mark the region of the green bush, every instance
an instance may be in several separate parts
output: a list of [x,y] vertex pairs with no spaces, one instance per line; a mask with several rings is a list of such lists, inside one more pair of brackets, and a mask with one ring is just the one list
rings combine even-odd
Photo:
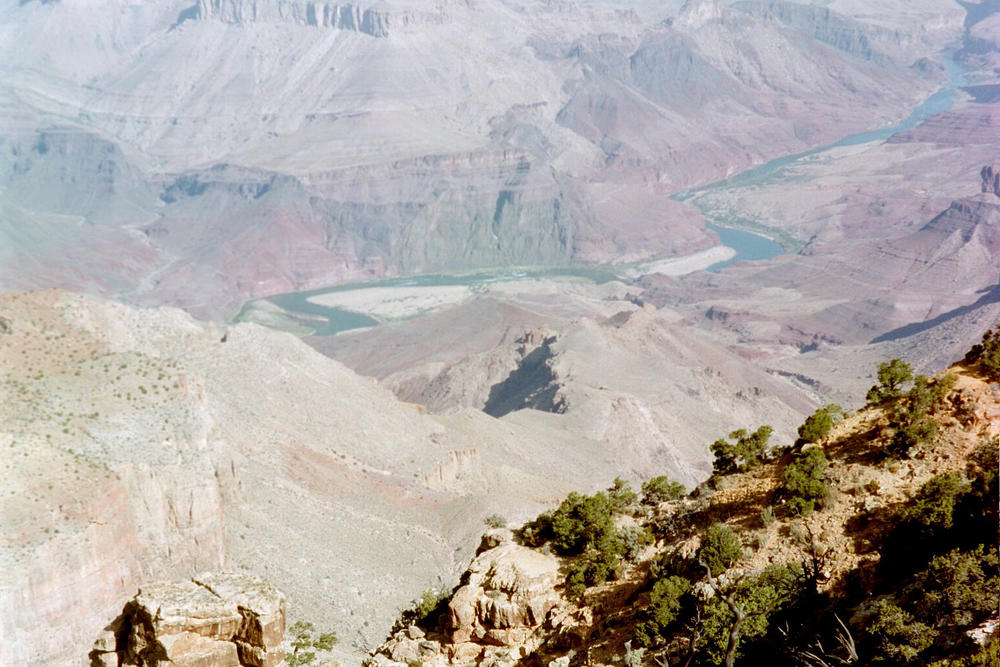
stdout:
[[836,422],[843,418],[843,409],[835,403],[819,408],[798,427],[799,444],[813,443],[823,438],[829,433]]
[[297,667],[312,664],[316,657],[315,650],[328,651],[337,643],[338,639],[334,633],[322,633],[317,636],[313,636],[314,626],[311,622],[296,621],[288,630],[290,637],[292,652],[286,656],[286,664],[290,667]]
[[507,520],[501,515],[497,513],[486,516],[484,522],[487,527],[494,529],[504,528],[507,524]]
[[622,558],[624,554],[624,547],[617,535],[612,533],[604,536],[595,543],[589,545],[583,553],[569,561],[565,567],[567,596],[573,598],[580,597],[587,587],[594,586],[615,578]]
[[[950,472],[935,476],[924,484],[900,515],[900,519],[882,548],[881,566],[884,574],[890,579],[896,579],[925,566],[932,556],[943,553],[955,547],[958,542],[987,539],[986,533],[990,532],[989,521],[977,526],[974,519],[971,526],[968,503],[970,486],[956,473]],[[962,518],[965,524],[960,531],[953,530],[957,518]],[[963,503],[967,508],[958,512]]]
[[966,551],[955,549],[932,559],[927,567],[916,576],[913,588],[914,606],[922,619],[938,626],[970,627],[990,616],[997,609],[997,602],[1000,598],[1000,576],[997,549],[995,545],[980,545],[976,548]]
[[932,645],[936,636],[935,630],[929,626],[919,622],[910,614],[891,601],[883,599],[875,603],[871,620],[867,629],[874,642],[876,651],[875,662],[896,662],[905,664],[914,662],[922,651]]
[[938,423],[933,416],[934,412],[939,409],[956,382],[956,376],[948,374],[931,383],[924,375],[918,375],[913,380],[913,386],[896,405],[893,411],[891,425],[895,430],[891,447],[894,453],[901,456],[906,456],[912,447],[934,439],[938,431]]
[[927,481],[917,493],[912,503],[905,511],[903,515],[904,522],[920,528],[926,533],[950,529],[953,523],[956,504],[961,495],[969,491],[969,485],[956,473],[951,472],[938,475]]
[[649,604],[641,614],[641,619],[636,626],[634,636],[637,642],[643,646],[653,646],[666,636],[670,628],[676,624],[691,590],[691,584],[687,579],[677,576],[667,576],[656,581],[651,591]]
[[572,491],[559,507],[552,513],[551,524],[553,545],[558,552],[564,555],[579,555],[589,546],[595,545],[605,538],[614,534],[613,515],[613,503],[605,493],[598,493],[590,497]]
[[420,598],[416,599],[409,608],[402,611],[393,628],[392,633],[413,625],[417,625],[427,631],[434,631],[441,616],[447,611],[449,596],[447,592],[433,589],[427,589],[421,594]]
[[799,454],[783,471],[781,492],[788,500],[788,507],[794,514],[808,514],[821,505],[828,495],[828,490],[825,480],[825,474],[829,463],[823,450],[818,447],[813,447]]
[[996,324],[995,329],[986,331],[983,335],[982,342],[973,346],[965,356],[966,362],[971,363],[979,362],[982,369],[987,376],[996,381],[1000,381],[1000,324]]
[[650,479],[643,483],[641,487],[642,497],[641,503],[645,505],[655,506],[661,503],[682,498],[686,491],[684,485],[678,482],[669,480],[666,476],[658,476]]
[[739,540],[731,528],[724,524],[716,523],[708,528],[697,553],[697,560],[710,568],[713,575],[717,575],[724,571],[742,557],[742,548]]
[[552,539],[553,535],[552,526],[552,512],[544,512],[533,520],[525,523],[523,526],[515,531],[516,537],[526,546],[533,548],[541,547],[544,543]]
[[773,429],[766,424],[751,433],[742,428],[732,432],[728,435],[728,439],[718,439],[710,447],[715,458],[713,464],[713,472],[717,474],[725,474],[746,470],[756,465],[760,462]]
[[[614,504],[607,494],[601,493],[588,496],[573,492],[549,515],[540,516],[536,521],[539,525],[531,528],[528,532],[529,537],[536,540],[546,532],[550,532],[553,548],[560,554],[573,557],[565,566],[567,595],[574,598],[582,595],[586,588],[603,582],[614,577],[620,560],[625,555],[626,546],[616,530],[613,522]],[[522,540],[525,533],[522,529]]]
[[[756,577],[742,580],[731,593],[733,600],[746,615],[746,619],[739,625],[736,644],[737,656],[741,653],[744,645],[750,641],[764,636],[771,628],[771,621],[775,614],[798,603],[806,589],[801,565],[771,566]],[[724,665],[730,637],[736,618],[729,606],[717,595],[704,604],[702,633],[699,639],[699,647],[709,665]]]
[[623,557],[630,562],[635,562],[644,549],[653,542],[653,536],[650,530],[646,526],[632,525],[621,527],[618,532],[618,537],[621,542]]
[[886,400],[900,396],[904,385],[912,379],[912,366],[895,357],[889,361],[880,363],[877,372],[878,383],[870,388],[866,396],[866,404],[871,405],[879,404]]
[[638,501],[638,496],[633,489],[630,483],[617,476],[613,482],[612,486],[607,489],[607,494],[612,504],[612,508],[614,512],[620,513],[624,512]]

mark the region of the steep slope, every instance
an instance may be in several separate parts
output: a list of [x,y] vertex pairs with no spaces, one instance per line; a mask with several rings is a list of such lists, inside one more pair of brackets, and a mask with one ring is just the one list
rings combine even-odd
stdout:
[[311,344],[363,374],[372,374],[404,400],[426,405],[434,414],[467,407],[533,428],[558,428],[603,445],[610,468],[641,476],[659,471],[691,485],[709,473],[703,443],[758,418],[788,435],[815,403],[829,398],[789,378],[771,375],[750,359],[732,351],[725,343],[707,339],[673,309],[635,306],[632,288],[620,284],[557,286],[527,282],[440,313],[385,325],[369,331],[308,339]]
[[[4,501],[0,557],[5,575],[0,590],[4,662],[60,664],[84,652],[141,581],[189,577],[204,569],[245,571],[264,578],[288,594],[290,619],[306,619],[333,627],[344,640],[341,650],[348,661],[386,632],[395,612],[426,587],[453,583],[473,549],[485,515],[495,512],[522,519],[576,487],[599,488],[616,475],[668,473],[693,483],[707,474],[705,454],[688,452],[696,421],[731,429],[739,418],[764,405],[789,426],[812,405],[789,386],[758,374],[744,378],[763,388],[759,396],[728,397],[689,423],[665,404],[655,366],[641,377],[612,376],[586,363],[588,355],[611,353],[631,335],[644,338],[648,354],[661,365],[678,353],[689,367],[680,385],[698,390],[681,403],[704,405],[707,395],[731,393],[733,379],[701,370],[711,362],[746,372],[745,364],[703,356],[713,350],[676,336],[663,317],[642,311],[579,327],[556,346],[556,385],[573,408],[563,415],[521,409],[498,420],[471,406],[432,416],[295,339],[248,323],[222,330],[173,309],[140,310],[57,291],[0,294],[1,441],[8,454],[0,479]],[[64,630],[57,637],[44,629],[56,626]],[[578,373],[582,383],[565,382]]]
[[[932,410],[939,432],[901,458],[893,450],[892,415],[905,399],[891,400],[849,415],[815,445],[778,448],[767,461],[746,472],[717,475],[688,497],[650,507],[626,506],[614,523],[623,532],[641,522],[656,534],[655,545],[637,551],[610,582],[589,587],[579,596],[569,594],[569,573],[588,555],[567,556],[552,542],[538,548],[545,517],[516,531],[492,531],[485,534],[481,551],[444,609],[399,631],[370,658],[368,665],[526,664],[632,664],[628,661],[682,662],[693,658],[722,665],[734,620],[727,607],[746,613],[738,664],[799,664],[866,663],[881,658],[926,661],[976,652],[992,638],[992,648],[979,655],[986,665],[996,650],[998,620],[994,601],[1000,582],[996,551],[996,464],[1000,433],[1000,394],[981,368],[957,365],[949,369],[955,381]],[[786,485],[789,469],[811,451],[830,459],[819,478],[829,487],[818,510],[802,514],[791,510]],[[708,576],[696,561],[716,563],[706,546],[720,530],[733,536],[734,544],[721,569]],[[922,609],[925,615],[933,604],[940,622],[923,626],[901,609]],[[891,624],[886,613],[908,618],[919,634]],[[589,521],[588,514],[561,514],[561,521]],[[797,591],[789,598],[780,593],[781,577]],[[839,621],[842,643],[832,640],[833,629]],[[935,587],[948,588],[943,603]],[[549,515],[550,531],[556,531],[555,515]],[[942,554],[931,566],[921,575],[931,557]],[[749,619],[765,618],[762,628]],[[971,562],[956,553],[971,554]]]
[[[138,311],[55,291],[25,294],[7,293],[0,298],[0,353],[3,359],[2,436],[7,457],[3,470],[2,608],[3,662],[60,664],[82,654],[140,580],[190,576],[202,569],[245,569],[268,578],[288,594],[291,616],[336,625],[349,652],[384,632],[394,611],[438,577],[449,578],[469,551],[483,516],[492,510],[518,514],[565,491],[568,478],[590,485],[604,483],[608,472],[594,465],[594,452],[555,476],[549,459],[588,448],[553,430],[541,456],[521,445],[540,436],[474,413],[439,421],[287,336],[245,324],[224,332],[175,310]],[[58,637],[44,628],[60,627]]]

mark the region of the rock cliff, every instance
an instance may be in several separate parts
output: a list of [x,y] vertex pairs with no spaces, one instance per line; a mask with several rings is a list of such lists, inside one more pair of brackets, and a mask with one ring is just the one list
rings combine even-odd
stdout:
[[106,627],[89,655],[92,667],[117,667],[125,665],[152,667],[168,664],[178,667],[276,667],[284,663],[285,603],[284,596],[273,587],[259,579],[245,575],[203,573],[189,580],[145,585],[125,605],[121,614]]
[[585,632],[576,607],[565,600],[559,591],[561,559],[514,543],[510,531],[494,530],[484,534],[481,552],[470,565],[459,586],[450,597],[446,614],[440,620],[440,634],[428,635],[418,627],[412,626],[399,631],[366,663],[371,666],[419,663],[425,665],[510,664],[532,654],[555,634],[565,637],[574,633]]
[[413,8],[399,7],[387,8],[384,3],[367,6],[350,3],[310,2],[303,0],[282,0],[278,2],[269,2],[258,0],[199,0],[197,6],[197,18],[240,25],[254,23],[285,22],[296,25],[351,31],[378,38],[385,38],[393,31],[425,23],[442,23],[448,19],[439,3],[439,12],[420,11],[418,3]]

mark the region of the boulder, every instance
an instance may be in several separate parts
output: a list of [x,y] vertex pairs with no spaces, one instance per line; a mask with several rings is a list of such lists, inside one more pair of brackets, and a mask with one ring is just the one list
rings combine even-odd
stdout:
[[98,638],[90,655],[92,663],[152,667],[168,664],[172,667],[276,667],[284,661],[285,604],[283,595],[261,579],[244,575],[209,573],[184,581],[160,583],[142,587],[126,604],[120,616],[113,621]]
[[533,641],[535,630],[544,624],[551,611],[559,605],[562,599],[556,588],[560,582],[558,558],[550,554],[541,553],[506,540],[497,546],[480,553],[470,566],[467,583],[455,592],[449,604],[447,627],[452,643],[460,644],[474,640],[497,646],[520,648]]

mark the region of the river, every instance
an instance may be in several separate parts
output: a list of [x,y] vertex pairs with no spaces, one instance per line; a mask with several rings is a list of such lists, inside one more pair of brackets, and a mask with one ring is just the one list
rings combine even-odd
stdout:
[[948,78],[946,84],[914,109],[906,119],[894,126],[848,135],[832,143],[799,153],[778,158],[718,181],[673,195],[674,200],[689,202],[700,210],[708,221],[706,226],[719,234],[722,243],[735,249],[737,253],[732,259],[711,266],[706,270],[717,271],[736,261],[765,259],[779,255],[785,251],[782,246],[764,234],[759,234],[734,226],[734,221],[727,216],[719,215],[698,206],[698,197],[709,192],[756,185],[781,176],[780,171],[799,161],[836,148],[886,140],[895,133],[913,128],[928,117],[950,110],[957,98],[958,89],[967,84],[963,68],[954,60],[954,53],[949,53],[944,60],[943,67]]
[[[308,299],[321,294],[384,287],[442,286],[457,285],[473,286],[499,282],[554,277],[582,279],[597,283],[624,279],[614,266],[590,266],[535,268],[521,271],[512,269],[448,275],[427,275],[341,285],[268,297],[263,300],[280,309],[280,317],[289,329],[314,335],[330,335],[343,331],[376,325],[378,320],[363,314],[313,303]],[[949,54],[944,63],[949,82],[916,108],[905,120],[895,126],[848,135],[835,142],[797,154],[781,157],[718,181],[674,195],[674,199],[697,205],[699,195],[723,189],[750,186],[778,176],[781,170],[801,160],[835,148],[885,140],[897,132],[909,129],[928,117],[949,110],[957,98],[957,89],[966,85],[963,69]],[[709,266],[707,271],[719,271],[734,262],[767,259],[784,253],[786,248],[767,236],[735,227],[733,219],[703,210],[707,221],[706,226],[718,234],[722,243],[736,250],[734,258]],[[257,304],[260,300],[251,300],[244,304],[234,321],[261,321]]]

